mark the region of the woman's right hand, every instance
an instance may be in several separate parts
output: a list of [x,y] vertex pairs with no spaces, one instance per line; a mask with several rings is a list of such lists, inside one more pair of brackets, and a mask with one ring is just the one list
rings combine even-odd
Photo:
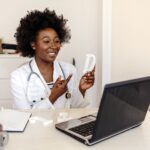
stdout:
[[72,76],[73,75],[69,75],[67,79],[65,80],[61,80],[61,76],[60,78],[59,76],[54,84],[53,88],[51,89],[51,93],[49,97],[50,101],[53,103],[55,103],[56,100],[68,90],[67,87],[67,85],[70,80]]

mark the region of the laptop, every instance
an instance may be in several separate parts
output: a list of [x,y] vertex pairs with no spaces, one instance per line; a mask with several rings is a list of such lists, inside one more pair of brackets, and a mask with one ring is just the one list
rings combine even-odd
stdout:
[[56,124],[55,127],[59,130],[83,143],[87,145],[92,145],[109,138],[141,125],[145,118],[150,102],[150,77],[144,77],[142,78],[141,78],[125,81],[109,84],[105,85],[102,96],[101,101],[97,115],[93,114],[80,118],[71,120],[64,122]]

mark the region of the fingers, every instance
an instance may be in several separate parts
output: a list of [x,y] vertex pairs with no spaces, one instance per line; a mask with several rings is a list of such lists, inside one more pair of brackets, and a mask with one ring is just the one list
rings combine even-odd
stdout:
[[91,72],[93,72],[94,74],[96,67],[95,65]]
[[84,78],[84,81],[87,83],[94,83],[95,79],[96,78]]
[[84,80],[86,78],[91,79],[95,78],[94,71],[90,71],[92,72],[88,72],[84,75],[83,76]]
[[91,70],[93,71],[89,71],[83,75],[83,77],[94,76],[96,67],[95,65],[93,69]]
[[94,74],[95,70],[95,66],[92,71],[88,72],[82,77],[86,83],[88,83],[93,84],[95,80],[95,75]]
[[56,79],[55,83],[59,83],[57,82],[61,81],[61,76],[60,76]]
[[70,74],[66,80],[66,83],[67,85],[70,80],[72,76],[72,74]]
[[55,83],[55,85],[60,87],[60,86],[64,88],[66,87],[72,76],[72,74],[70,74],[67,78],[66,80],[61,80],[61,76],[58,77]]
[[54,87],[59,87],[63,84],[63,80],[61,80],[61,76],[59,76],[56,80],[54,84]]

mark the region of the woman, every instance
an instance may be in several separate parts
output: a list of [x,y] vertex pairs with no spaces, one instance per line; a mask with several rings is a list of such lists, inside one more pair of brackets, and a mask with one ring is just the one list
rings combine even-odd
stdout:
[[51,109],[60,108],[83,107],[87,107],[89,103],[84,99],[86,90],[92,87],[94,83],[94,70],[85,74],[81,79],[79,84],[77,84],[77,78],[76,69],[70,64],[65,63],[57,61],[56,58],[61,48],[62,44],[67,43],[71,38],[69,30],[66,25],[67,20],[62,17],[64,16],[57,16],[55,12],[46,9],[42,12],[37,10],[29,12],[25,17],[21,19],[19,27],[17,28],[16,37],[18,48],[21,53],[23,57],[33,57],[29,63],[25,64],[13,72],[11,74],[11,91],[14,98],[16,108],[26,109],[37,108],[53,108]]

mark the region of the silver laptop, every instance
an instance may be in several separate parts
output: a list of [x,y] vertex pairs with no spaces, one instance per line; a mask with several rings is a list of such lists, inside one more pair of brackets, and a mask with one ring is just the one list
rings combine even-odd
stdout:
[[69,135],[87,145],[92,145],[121,133],[138,126],[144,121],[150,102],[150,77],[146,77],[142,78],[131,80],[116,83],[108,84],[104,87],[104,89],[101,101],[97,115],[93,114],[80,118],[71,120],[64,122],[56,124],[55,127],[59,130]]

